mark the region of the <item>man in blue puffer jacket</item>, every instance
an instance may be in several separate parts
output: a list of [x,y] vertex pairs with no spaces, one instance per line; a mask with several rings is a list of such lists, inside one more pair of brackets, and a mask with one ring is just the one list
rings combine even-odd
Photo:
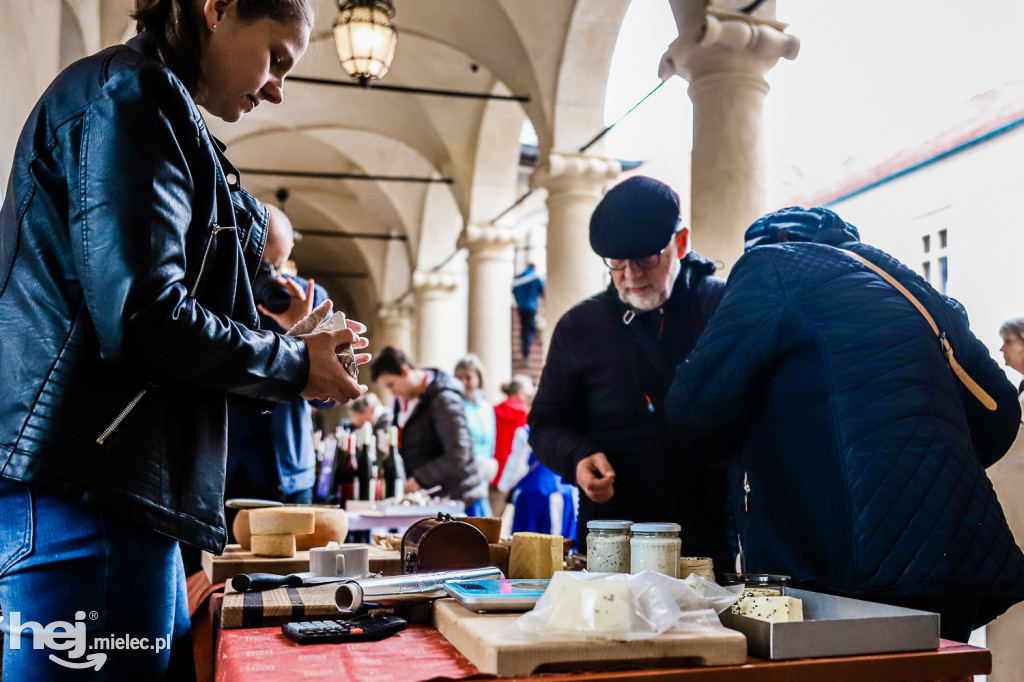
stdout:
[[[676,435],[702,463],[730,465],[730,498],[747,571],[789,574],[801,587],[939,612],[943,637],[965,642],[971,632],[1024,598],[1024,562],[984,469],[998,460],[1013,442],[1021,416],[1014,388],[980,341],[969,331],[966,311],[886,253],[859,242],[859,232],[826,208],[790,208],[764,216],[747,230],[746,252],[732,271],[721,305],[688,360],[678,368],[665,408]],[[948,339],[959,363],[995,403],[990,410],[954,375],[928,322],[910,301],[878,274],[839,249],[852,251],[885,270],[923,304]]]

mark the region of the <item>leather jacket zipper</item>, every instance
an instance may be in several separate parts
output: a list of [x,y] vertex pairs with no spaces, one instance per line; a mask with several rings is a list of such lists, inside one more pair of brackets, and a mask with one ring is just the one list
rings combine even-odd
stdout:
[[210,237],[207,243],[197,276],[189,295],[191,298],[195,298],[197,294],[198,288],[205,270],[206,263],[211,245],[215,237],[220,231],[229,230],[235,230],[238,228],[234,225],[228,226],[222,226],[215,223],[212,227]]
[[[102,446],[128,416],[138,403],[154,385],[149,382],[143,389],[139,391],[95,441]],[[195,282],[189,294],[191,298],[195,298],[204,272],[210,248],[215,237],[220,231],[229,230],[237,230],[236,226],[222,226],[215,223],[212,227],[210,237],[206,245]]]
[[100,435],[96,440],[98,444],[102,445],[128,416],[138,403],[154,385],[149,382],[143,389],[139,391],[119,414],[115,418],[112,422]]

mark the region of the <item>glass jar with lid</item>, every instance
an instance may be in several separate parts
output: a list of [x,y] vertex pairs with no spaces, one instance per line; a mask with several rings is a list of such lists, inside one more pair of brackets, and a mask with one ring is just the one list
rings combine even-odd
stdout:
[[636,523],[631,526],[630,555],[630,572],[635,575],[647,569],[677,578],[681,551],[681,541],[679,537],[681,526],[675,523]]
[[633,522],[622,520],[592,520],[587,523],[588,532],[587,539],[587,570],[593,572],[630,573],[630,528]]
[[713,568],[713,559],[708,557],[681,557],[679,560],[679,566],[678,577],[684,579],[692,573],[708,580],[715,581],[715,576]]

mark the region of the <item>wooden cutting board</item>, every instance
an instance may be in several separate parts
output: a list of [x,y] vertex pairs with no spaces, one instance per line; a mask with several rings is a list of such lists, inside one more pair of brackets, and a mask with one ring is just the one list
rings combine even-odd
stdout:
[[[309,552],[305,550],[297,551],[294,558],[278,558],[257,556],[235,544],[228,544],[222,556],[216,556],[204,551],[202,555],[202,566],[211,584],[223,583],[239,573],[264,573],[285,574],[309,571]],[[386,550],[376,545],[369,545],[369,571],[386,575],[393,575],[402,573],[399,550]]]
[[578,670],[603,670],[629,668],[736,665],[747,662],[746,638],[740,633],[722,627],[711,632],[690,633],[676,632],[664,634],[652,639],[626,642],[600,640],[564,641],[529,641],[512,639],[499,632],[521,614],[489,613],[484,614],[471,611],[453,599],[445,599],[434,602],[434,625],[458,650],[483,672],[504,676],[519,676],[542,672]]

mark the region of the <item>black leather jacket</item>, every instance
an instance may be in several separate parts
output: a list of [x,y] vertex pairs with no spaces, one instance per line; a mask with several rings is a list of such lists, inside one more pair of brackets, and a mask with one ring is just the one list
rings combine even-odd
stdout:
[[219,553],[226,540],[223,507],[227,394],[262,400],[293,400],[306,383],[309,362],[303,342],[259,329],[248,273],[255,273],[266,237],[267,210],[238,187],[238,173],[226,161],[182,82],[156,58],[152,39],[144,34],[71,65],[50,86],[29,117],[18,144],[0,225],[0,475],[55,489],[161,533]]

